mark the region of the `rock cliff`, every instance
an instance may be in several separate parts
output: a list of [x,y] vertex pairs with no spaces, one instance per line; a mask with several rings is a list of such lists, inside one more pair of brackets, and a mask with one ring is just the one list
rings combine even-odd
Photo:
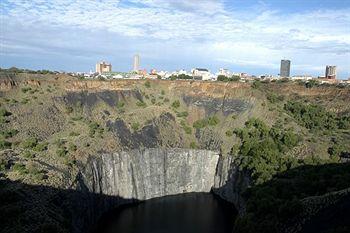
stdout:
[[106,195],[118,196],[125,199],[129,199],[146,200],[152,198],[189,192],[209,192],[214,184],[214,179],[219,156],[216,152],[204,150],[176,149],[147,149],[143,150],[133,150],[126,152],[120,152],[112,154],[103,154],[97,157],[91,159],[83,173],[83,177],[84,183],[91,193],[102,193]]

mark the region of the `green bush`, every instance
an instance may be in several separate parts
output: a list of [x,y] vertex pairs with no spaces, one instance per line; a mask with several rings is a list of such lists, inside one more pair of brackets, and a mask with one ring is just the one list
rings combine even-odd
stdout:
[[72,152],[76,151],[77,150],[77,146],[75,144],[71,143],[69,143],[68,148],[69,151]]
[[71,114],[74,110],[72,106],[66,106],[66,110],[64,111],[68,114]]
[[229,130],[225,132],[226,136],[231,137],[233,136],[233,131],[231,130]]
[[182,120],[180,123],[186,134],[192,134],[192,128],[187,125],[185,121]]
[[189,115],[188,112],[184,111],[185,112],[181,112],[177,113],[177,117],[187,117]]
[[33,90],[29,87],[25,87],[21,88],[21,91],[24,93],[28,93],[26,92]]
[[20,175],[27,174],[28,172],[26,169],[25,165],[18,163],[17,163],[12,166],[12,170],[20,174]]
[[197,146],[196,142],[191,142],[190,144],[190,148],[193,149],[197,149]]
[[3,108],[0,108],[0,117],[5,117],[13,115],[12,114],[12,113]]
[[179,100],[175,100],[172,104],[172,107],[175,108],[175,109],[180,107],[180,101]]
[[252,85],[252,88],[257,89],[259,89],[260,88],[262,84],[261,85],[261,81],[257,80],[256,80],[252,83],[251,87]]
[[47,142],[41,142],[43,143],[38,143],[33,149],[36,151],[41,152],[47,150],[48,148],[49,143]]
[[67,150],[64,148],[58,148],[56,151],[56,155],[60,157],[65,157],[67,153]]
[[135,131],[137,131],[139,129],[140,125],[140,123],[138,122],[134,122],[131,124],[131,128]]
[[74,137],[81,135],[80,134],[80,133],[72,131],[72,132],[69,133],[69,136]]
[[0,131],[0,136],[3,136],[5,139],[10,138],[14,136],[18,133],[18,130],[12,129],[8,130]]
[[193,125],[194,128],[199,129],[203,128],[209,125],[209,126],[213,126],[217,125],[220,121],[219,121],[218,117],[214,116],[204,119],[201,119],[194,122]]
[[38,139],[34,137],[29,137],[31,138],[27,138],[25,141],[24,140],[21,144],[23,148],[28,149],[34,149],[38,144]]
[[259,184],[263,183],[272,178],[272,176],[293,166],[294,161],[288,157],[282,156],[285,151],[297,145],[300,139],[297,135],[290,130],[285,131],[278,126],[274,126],[270,128],[263,122],[261,120],[252,118],[245,123],[245,128],[239,130],[235,130],[235,134],[241,139],[241,145],[239,151],[239,157],[241,168],[248,169],[251,173],[255,183]]
[[34,154],[31,152],[27,150],[26,149],[23,153],[23,157],[28,158],[26,159],[30,159],[35,158],[35,154]]
[[150,88],[151,86],[151,85],[150,81],[147,80],[144,85],[145,85],[146,88]]
[[121,101],[118,101],[117,104],[117,108],[120,109],[124,107],[125,105],[125,103]]
[[346,126],[346,122],[350,122],[349,117],[347,121],[346,118],[337,118],[335,114],[327,111],[322,107],[318,105],[309,105],[298,102],[289,101],[284,105],[284,109],[288,112],[291,113],[293,117],[297,120],[299,124],[311,130],[333,130],[340,126]]
[[7,141],[4,139],[0,137],[0,148],[1,150],[6,149],[12,148],[11,147],[12,143]]
[[141,101],[137,101],[136,105],[139,107],[141,107],[145,108],[147,105],[145,102]]

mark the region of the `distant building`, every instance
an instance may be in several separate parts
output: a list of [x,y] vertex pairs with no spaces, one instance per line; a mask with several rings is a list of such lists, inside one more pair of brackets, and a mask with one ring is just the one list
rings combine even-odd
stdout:
[[228,77],[232,76],[231,75],[231,73],[228,69],[220,68],[218,73],[217,74],[218,76],[221,75]]
[[209,70],[208,69],[200,68],[194,68],[196,69],[192,69],[192,74],[194,79],[205,80],[210,80],[211,78],[211,74]]
[[281,60],[280,72],[280,76],[283,77],[290,77],[290,64],[291,64],[290,60]]
[[133,63],[133,71],[137,71],[141,68],[139,67],[140,65],[140,57],[137,53],[135,56],[134,54]]
[[336,66],[326,66],[325,77],[327,79],[336,79]]
[[103,74],[101,73],[110,72],[112,71],[112,65],[109,63],[105,63],[107,62],[103,61],[96,64],[96,73]]

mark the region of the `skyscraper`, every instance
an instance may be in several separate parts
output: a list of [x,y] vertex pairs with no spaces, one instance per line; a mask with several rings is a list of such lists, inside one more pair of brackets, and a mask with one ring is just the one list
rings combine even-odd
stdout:
[[290,62],[291,64],[290,60],[281,60],[280,72],[280,76],[283,77],[290,77]]
[[137,53],[135,56],[134,54],[133,63],[133,71],[137,71],[141,68],[139,68],[140,64],[140,57]]
[[101,73],[107,72],[111,72],[112,70],[112,66],[111,64],[104,61],[100,61],[102,62],[98,62],[96,65],[96,73],[103,74]]
[[328,79],[336,79],[336,66],[326,66],[325,77]]

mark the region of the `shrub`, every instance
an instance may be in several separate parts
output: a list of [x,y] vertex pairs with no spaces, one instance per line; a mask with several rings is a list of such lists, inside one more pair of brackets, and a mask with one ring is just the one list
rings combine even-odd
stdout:
[[5,140],[0,137],[0,149],[2,150],[3,149],[7,149],[11,148],[11,144],[12,146],[11,142],[9,142]]
[[140,126],[139,122],[133,122],[131,126],[131,128],[135,131],[137,131],[138,130]]
[[21,175],[28,173],[26,169],[25,165],[18,163],[17,163],[12,166],[12,170],[20,174]]
[[219,123],[219,119],[215,116],[210,117],[208,119],[208,123],[210,126],[214,126],[218,124]]
[[189,115],[188,112],[184,111],[185,112],[181,112],[177,113],[177,117],[187,117]]
[[5,139],[10,138],[14,136],[18,133],[18,130],[12,129],[10,130],[5,130],[0,132],[0,136],[3,136]]
[[195,142],[191,142],[190,144],[190,148],[193,149],[197,149],[197,146]]
[[144,108],[148,105],[146,103],[142,101],[139,101],[136,103],[138,107],[143,107]]
[[40,143],[39,143],[35,146],[34,150],[40,152],[44,151],[48,149],[48,144],[50,143],[44,142]]
[[155,104],[156,103],[156,99],[154,98],[152,98],[151,101],[152,104]]
[[193,123],[193,127],[197,129],[203,128],[207,126],[207,120],[205,119],[201,119],[199,120],[198,120]]
[[74,132],[70,132],[69,136],[74,137],[81,135],[79,134],[81,133]]
[[38,145],[38,139],[34,137],[29,137],[31,138],[28,138],[24,141],[22,143],[22,147],[26,149],[32,149]]
[[36,155],[31,152],[27,150],[23,152],[23,157],[28,158],[26,159],[31,159],[35,157],[35,156]]
[[58,148],[56,151],[56,155],[60,157],[62,157],[66,156],[67,152],[68,151],[64,148]]
[[117,104],[117,108],[120,109],[124,107],[125,105],[125,103],[121,101],[118,101]]
[[68,114],[71,114],[73,111],[74,110],[72,106],[66,106],[66,110],[64,111]]
[[75,144],[71,143],[69,143],[68,150],[72,152],[76,151],[77,150],[77,146]]
[[150,81],[147,80],[144,85],[145,85],[146,88],[150,88],[151,86],[151,85]]
[[26,92],[33,90],[29,87],[25,87],[21,88],[21,91],[24,93],[28,93]]
[[161,95],[165,95],[165,91],[163,90],[161,90]]
[[177,100],[172,103],[172,107],[175,108],[175,109],[180,107],[180,103],[179,100]]
[[225,132],[226,136],[230,137],[233,136],[233,131],[231,130],[229,130]]
[[13,115],[12,114],[12,113],[3,108],[0,108],[0,117],[5,117]]
[[210,126],[214,126],[218,124],[219,123],[219,119],[215,116],[211,116],[213,117],[210,117],[206,119],[202,119],[198,120],[193,123],[193,127],[197,129],[203,128],[209,125]]
[[285,110],[293,115],[293,117],[297,120],[299,124],[311,130],[325,130],[323,129],[332,130],[334,129],[340,124],[338,123],[343,120],[336,118],[335,114],[327,111],[322,107],[318,105],[309,105],[297,102],[288,101],[284,106]]
[[252,88],[257,89],[259,89],[261,86],[261,82],[262,81],[256,80],[252,83],[251,87],[252,85]]

